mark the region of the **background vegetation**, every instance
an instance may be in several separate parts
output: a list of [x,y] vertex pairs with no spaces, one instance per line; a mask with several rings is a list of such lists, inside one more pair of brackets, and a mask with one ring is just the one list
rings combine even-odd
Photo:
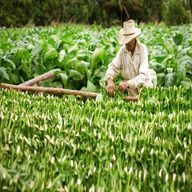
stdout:
[[[53,27],[15,28],[0,29],[0,81],[15,84],[19,84],[41,74],[53,69],[59,68],[61,71],[55,79],[51,79],[42,86],[57,87],[62,87],[70,89],[81,89],[94,92],[104,86],[103,82],[103,78],[106,72],[108,65],[115,56],[120,47],[116,37],[120,27],[115,27],[105,28],[98,26],[94,26],[66,24]],[[147,45],[149,54],[149,65],[154,85],[161,86],[177,86],[181,85],[185,87],[192,85],[192,24],[177,26],[167,26],[163,24],[139,24],[143,34],[139,37],[140,41]],[[116,80],[120,80],[118,77]]]
[[139,22],[146,22],[153,21],[158,22],[163,21],[169,24],[180,24],[187,23],[191,22],[192,8],[192,0],[123,0],[1,0],[0,5],[0,26],[12,27],[15,26],[20,27],[24,25],[47,25],[54,24],[60,22],[70,22],[92,24],[94,23],[103,25],[104,26],[109,26],[113,24],[121,24],[125,20],[129,18],[133,18]]

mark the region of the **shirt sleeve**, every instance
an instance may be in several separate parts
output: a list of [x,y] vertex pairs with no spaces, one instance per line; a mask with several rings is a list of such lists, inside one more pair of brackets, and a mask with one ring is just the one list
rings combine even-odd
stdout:
[[106,82],[109,78],[111,79],[113,79],[119,74],[121,67],[121,51],[122,53],[121,49],[120,49],[117,54],[116,56],[109,65],[104,78]]
[[141,51],[140,62],[141,62],[139,70],[139,75],[138,75],[133,78],[129,80],[128,79],[128,84],[130,88],[138,88],[144,84],[148,76],[148,53],[147,49],[145,45],[143,45]]

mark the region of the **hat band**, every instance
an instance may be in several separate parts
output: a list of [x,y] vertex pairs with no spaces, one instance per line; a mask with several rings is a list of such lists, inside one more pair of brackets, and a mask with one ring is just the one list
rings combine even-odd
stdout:
[[129,36],[135,34],[135,31],[134,33],[128,34],[123,34],[123,36]]

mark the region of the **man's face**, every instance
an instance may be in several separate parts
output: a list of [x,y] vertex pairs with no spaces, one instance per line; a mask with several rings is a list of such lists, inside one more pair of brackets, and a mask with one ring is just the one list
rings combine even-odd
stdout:
[[135,47],[135,43],[136,39],[134,37],[134,39],[130,41],[130,42],[126,44],[126,47],[128,51],[133,51]]

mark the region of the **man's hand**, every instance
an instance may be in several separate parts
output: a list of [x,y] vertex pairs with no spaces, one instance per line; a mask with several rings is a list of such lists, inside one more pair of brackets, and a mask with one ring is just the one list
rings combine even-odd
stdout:
[[114,93],[115,85],[112,79],[108,79],[107,87],[107,91],[110,96],[114,96]]
[[124,91],[128,89],[129,86],[127,81],[122,81],[120,82],[118,87],[120,91]]

